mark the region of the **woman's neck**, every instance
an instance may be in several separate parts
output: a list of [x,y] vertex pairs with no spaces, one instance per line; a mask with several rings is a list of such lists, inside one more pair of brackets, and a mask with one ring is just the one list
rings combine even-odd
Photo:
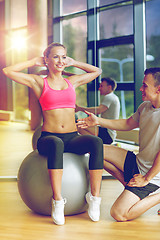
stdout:
[[55,73],[51,72],[49,72],[48,77],[48,78],[52,79],[56,79],[54,80],[58,79],[62,79],[63,77],[62,78],[62,73],[60,72]]

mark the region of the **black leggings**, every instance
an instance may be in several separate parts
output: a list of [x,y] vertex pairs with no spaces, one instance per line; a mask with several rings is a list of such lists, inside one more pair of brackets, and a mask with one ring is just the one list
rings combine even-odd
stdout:
[[37,148],[40,154],[48,157],[48,169],[63,169],[63,154],[64,152],[68,152],[77,154],[81,155],[86,153],[90,153],[89,166],[89,170],[103,169],[103,144],[102,140],[98,137],[90,135],[80,135],[76,132],[61,134],[63,133],[55,133],[45,132],[43,131],[37,143]]

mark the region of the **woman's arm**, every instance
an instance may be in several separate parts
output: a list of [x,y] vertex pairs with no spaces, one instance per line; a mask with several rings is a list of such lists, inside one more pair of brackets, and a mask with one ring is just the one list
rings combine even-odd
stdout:
[[31,88],[33,88],[33,87],[36,82],[36,75],[32,74],[28,74],[21,72],[23,70],[30,67],[37,66],[44,66],[44,63],[43,58],[39,57],[38,57],[27,61],[13,65],[3,68],[3,72],[8,78],[12,79],[12,80],[27,86]]
[[72,84],[73,84],[75,88],[79,86],[87,83],[93,80],[99,76],[102,72],[103,71],[99,68],[89,64],[77,61],[71,58],[67,57],[66,62],[66,67],[71,66],[73,66],[85,71],[87,73],[76,75],[75,75],[68,77],[68,78]]

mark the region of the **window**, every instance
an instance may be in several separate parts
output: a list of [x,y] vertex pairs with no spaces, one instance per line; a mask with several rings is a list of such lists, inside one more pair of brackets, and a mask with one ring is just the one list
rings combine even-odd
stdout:
[[134,49],[133,26],[133,5],[132,1],[123,1],[123,3],[119,1],[100,1],[100,6],[104,6],[99,8],[100,37],[98,45],[99,51],[99,62],[101,66],[102,70],[102,77],[110,77],[115,79],[117,83],[117,88],[116,93],[120,99],[121,105],[121,110],[120,117],[123,118],[129,117],[134,111]]
[[[131,45],[119,45],[121,46],[108,47],[100,49],[100,53],[101,59],[100,57],[102,72],[102,77],[110,77],[115,79],[117,83],[134,82],[133,67],[133,46]],[[120,117],[125,118],[131,115],[134,111],[134,92],[128,89],[125,91],[121,91],[117,90],[116,93],[119,97],[121,104],[121,112]]]
[[122,6],[116,8],[110,9],[103,11],[100,12],[100,39],[111,38],[119,36],[130,35],[128,34],[133,34],[133,7],[131,4],[130,6],[126,6],[122,7]]
[[[16,0],[12,0],[10,6],[7,7],[8,12],[10,8],[11,15],[10,13],[7,23],[6,21],[6,26],[7,32],[5,41],[6,45],[6,59],[7,65],[10,65],[27,60],[27,0],[21,0],[23,1]],[[12,102],[13,118],[14,121],[29,121],[30,113],[29,108],[28,87],[10,80],[8,80],[10,83],[10,90],[12,94],[13,100],[11,97],[10,100]]]
[[106,5],[107,3],[107,5],[115,3],[120,2],[120,0],[99,0],[100,4],[100,6]]
[[108,75],[111,77],[112,77],[118,82],[132,82],[134,81],[133,70],[133,45],[120,45],[118,46],[108,47],[100,49],[100,54],[101,58],[100,59],[101,63],[101,67],[103,71],[102,73],[102,77],[104,77]]
[[[63,43],[68,46],[69,55],[97,66],[101,66],[103,72],[101,77],[106,76],[113,77],[117,82],[117,88],[116,93],[119,97],[121,101],[121,117],[128,117],[134,112],[142,101],[139,89],[144,76],[145,60],[145,55],[146,37],[143,30],[144,24],[144,0],[135,1],[131,0],[89,0],[77,2],[78,1],[62,0],[63,11],[61,11],[62,15],[56,17],[55,21],[59,23],[63,30]],[[159,49],[158,42],[159,33],[160,31],[158,26],[160,5],[158,3],[159,0],[146,0],[146,7],[147,39],[147,64],[150,66],[159,65],[158,51],[154,49]],[[84,93],[85,104],[81,105],[90,106],[99,105],[100,101],[98,87],[99,78],[87,85],[87,89],[83,89],[80,94]],[[77,93],[77,101],[81,101],[81,97],[80,98]],[[77,46],[83,51],[79,54]],[[84,44],[79,44],[80,42]]]
[[152,67],[159,67],[160,65],[160,50],[159,46],[160,38],[160,25],[159,27],[160,17],[159,13],[160,11],[160,2],[157,0],[146,1],[146,24],[147,42],[147,68]]
[[27,0],[20,0],[22,1],[17,0],[13,0],[11,1],[10,2],[11,14],[11,18],[10,20],[11,24],[11,28],[19,28],[27,25]]
[[82,1],[76,0],[63,0],[63,8],[62,6],[63,11],[63,15],[77,12],[82,11],[87,9],[87,1],[85,0],[80,0]]
[[[67,52],[68,56],[83,62],[87,62],[86,56],[87,36],[87,20],[86,16],[79,16],[81,17],[76,17],[72,18],[69,20],[65,20],[62,22],[63,30],[63,43],[67,48]],[[77,104],[83,106],[87,106],[87,85],[83,85],[76,89],[76,99]],[[75,73],[82,73],[82,71],[76,68],[72,67],[71,67],[66,70]]]
[[[29,102],[28,95],[28,87],[25,86],[16,82],[12,81],[13,102],[13,106],[14,118],[15,121],[29,121],[29,115],[30,117],[29,108],[28,110],[29,106],[28,100]],[[15,64],[24,61],[26,61],[27,57],[27,50],[26,46],[27,46],[26,42],[27,36],[27,28],[23,28],[25,29],[12,30],[10,33],[10,39],[8,39],[12,42],[8,45],[11,46],[11,51],[10,49],[9,55],[10,59],[8,59],[8,61],[11,60],[10,64]]]
[[[65,20],[62,22],[63,30],[63,42],[64,44],[67,48],[68,56],[80,60],[78,61],[82,61],[86,62],[86,57],[87,31],[87,20],[86,16],[79,16],[81,17],[76,17],[69,20]],[[78,25],[78,29],[77,27]]]

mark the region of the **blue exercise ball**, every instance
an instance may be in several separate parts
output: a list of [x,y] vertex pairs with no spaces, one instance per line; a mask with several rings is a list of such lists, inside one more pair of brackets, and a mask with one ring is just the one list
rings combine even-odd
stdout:
[[[25,204],[32,210],[37,213],[45,215],[51,215],[51,209],[52,191],[48,172],[47,165],[47,158],[39,154],[37,150],[34,150],[24,159],[19,169],[18,174],[18,189],[21,197]],[[78,214],[84,212],[87,208],[87,204],[85,200],[85,195],[89,190],[90,187],[89,182],[89,172],[88,170],[89,154],[81,155],[70,153],[63,153],[63,165],[64,167],[62,181],[62,197],[67,199],[67,204],[66,202],[64,214],[67,215],[71,215]]]

